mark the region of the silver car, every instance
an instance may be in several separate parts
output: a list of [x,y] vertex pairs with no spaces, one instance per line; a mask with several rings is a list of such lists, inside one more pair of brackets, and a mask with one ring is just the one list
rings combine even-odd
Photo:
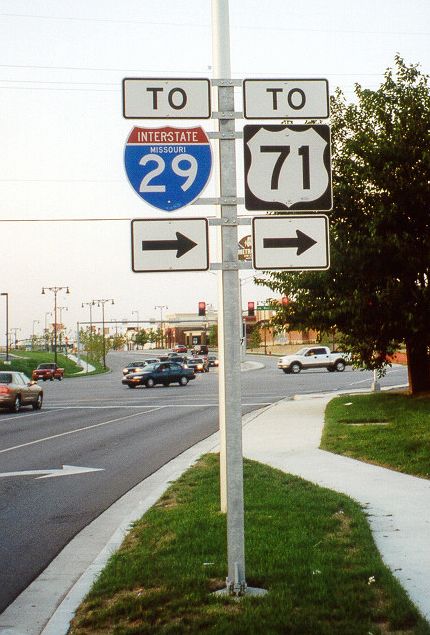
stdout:
[[29,379],[24,373],[15,371],[0,371],[0,408],[6,408],[14,412],[19,412],[21,406],[31,405],[35,411],[42,409],[43,395],[43,390],[36,382]]

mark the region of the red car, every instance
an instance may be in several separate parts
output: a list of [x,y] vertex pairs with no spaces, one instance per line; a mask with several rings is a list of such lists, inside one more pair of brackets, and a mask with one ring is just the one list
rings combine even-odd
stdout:
[[172,350],[177,353],[186,353],[188,350],[186,346],[182,344],[177,344]]

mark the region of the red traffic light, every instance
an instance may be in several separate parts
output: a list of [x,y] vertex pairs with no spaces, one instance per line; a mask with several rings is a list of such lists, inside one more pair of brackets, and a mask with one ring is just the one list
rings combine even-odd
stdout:
[[253,301],[249,301],[251,302],[248,302],[248,316],[250,317],[254,317],[255,315],[255,304]]
[[206,314],[206,303],[204,302],[199,302],[198,305],[198,315],[201,316],[205,316]]

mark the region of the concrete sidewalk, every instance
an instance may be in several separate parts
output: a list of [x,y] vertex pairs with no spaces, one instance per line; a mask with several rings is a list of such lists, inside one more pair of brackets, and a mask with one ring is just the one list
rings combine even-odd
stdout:
[[[376,543],[385,562],[393,572],[423,615],[430,620],[430,550],[428,546],[430,531],[430,481],[409,476],[322,451],[318,449],[323,426],[325,405],[334,394],[295,400],[283,400],[259,411],[250,413],[243,418],[243,447],[245,456],[306,479],[324,487],[349,495],[365,507]],[[82,531],[0,617],[0,635],[65,635],[74,612],[111,555],[120,545],[132,522],[140,517],[160,497],[171,481],[176,479],[203,454],[210,451],[218,451],[219,437],[218,432],[185,452],[138,485]]]
[[[269,407],[245,426],[243,438],[245,456],[303,478],[321,486],[346,494],[356,500],[365,508],[375,541],[384,561],[398,579],[422,614],[430,621],[430,481],[375,466],[318,449],[323,425],[325,406],[334,395],[295,401],[281,401]],[[344,401],[351,401],[349,395]]]

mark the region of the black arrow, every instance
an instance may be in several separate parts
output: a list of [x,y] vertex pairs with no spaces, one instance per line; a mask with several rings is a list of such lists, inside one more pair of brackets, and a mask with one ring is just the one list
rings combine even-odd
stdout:
[[198,244],[193,241],[179,232],[175,232],[177,240],[154,240],[142,241],[142,251],[154,251],[177,250],[176,258],[179,258],[196,246]]
[[296,232],[296,238],[263,238],[263,248],[297,248],[297,252],[296,255],[300,255],[318,242],[316,241],[304,233],[297,229]]

